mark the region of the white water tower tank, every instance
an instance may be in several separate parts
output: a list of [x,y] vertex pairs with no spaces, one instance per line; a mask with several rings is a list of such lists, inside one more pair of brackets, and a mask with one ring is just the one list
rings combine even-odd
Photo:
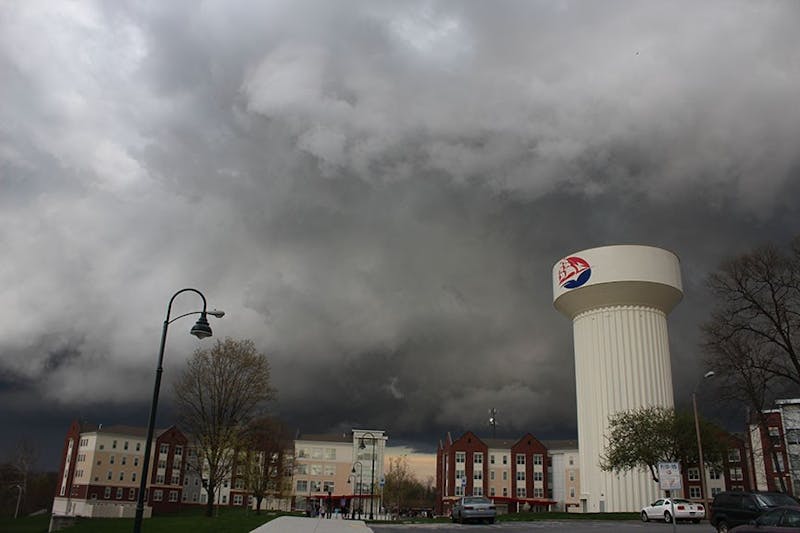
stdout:
[[683,297],[679,261],[675,254],[659,248],[637,245],[617,245],[589,249],[574,253],[558,261],[553,268],[554,307],[573,321],[580,469],[581,506],[585,512],[636,512],[659,497],[658,486],[648,472],[635,470],[620,474],[602,471],[598,463],[604,450],[609,418],[614,413],[650,406],[673,407],[674,403],[666,316]]

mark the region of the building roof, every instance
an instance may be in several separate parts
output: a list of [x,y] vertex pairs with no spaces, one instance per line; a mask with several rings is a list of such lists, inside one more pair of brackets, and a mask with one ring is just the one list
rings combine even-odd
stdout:
[[[147,428],[138,426],[116,425],[110,425],[106,426],[93,424],[88,424],[82,427],[82,433],[97,433],[123,435],[128,436],[145,438],[147,435]],[[156,428],[154,431],[154,436],[157,437],[170,428],[164,428],[160,429]]]
[[351,434],[344,433],[334,434],[302,434],[298,433],[294,440],[304,441],[329,442],[352,443],[353,439]]
[[544,446],[550,451],[559,450],[576,450],[579,448],[578,444],[578,440],[568,439],[570,440],[545,440],[541,441]]
[[509,449],[516,444],[519,440],[519,438],[511,439],[484,438],[483,438],[480,440],[485,443],[489,449],[490,448]]

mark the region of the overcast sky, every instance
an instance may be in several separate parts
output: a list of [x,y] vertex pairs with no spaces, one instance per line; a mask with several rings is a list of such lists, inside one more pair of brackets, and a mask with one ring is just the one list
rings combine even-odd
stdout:
[[[472,429],[487,436],[488,408],[499,409],[498,434],[577,438],[572,325],[552,308],[551,268],[558,259],[577,250],[608,244],[639,243],[669,248],[680,256],[686,297],[669,318],[676,403],[684,406],[703,371],[699,327],[711,307],[703,281],[722,259],[769,241],[784,244],[800,229],[800,2],[561,1],[212,1],[88,2],[0,0],[0,418],[16,427],[0,437],[4,449],[23,436],[38,440],[46,467],[56,467],[59,446],[73,417],[106,424],[146,424],[162,321],[171,295],[183,287],[197,287],[226,317],[210,320],[216,337],[252,338],[270,360],[279,398],[273,409],[292,426],[312,434],[358,427],[386,429],[392,442],[430,451],[446,433]],[[171,382],[196,347],[211,345],[188,335],[192,318],[173,323],[167,345],[159,425],[172,424]],[[199,309],[199,298],[187,292],[176,300],[173,315]],[[702,391],[699,404],[712,417],[713,394]]]

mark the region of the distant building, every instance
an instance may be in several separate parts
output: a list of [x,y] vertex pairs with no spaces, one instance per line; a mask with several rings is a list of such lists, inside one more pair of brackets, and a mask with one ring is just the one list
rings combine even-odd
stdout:
[[580,512],[580,458],[577,440],[558,440],[556,441],[542,441],[548,450],[549,459],[548,474],[548,498],[555,501],[551,509],[555,511],[570,512]]
[[784,399],[776,401],[776,408],[763,411],[766,421],[766,427],[762,427],[754,416],[748,427],[748,442],[751,454],[750,461],[753,473],[753,482],[755,489],[765,491],[784,491],[797,496],[800,486],[800,399]]
[[[81,425],[77,421],[72,423],[65,438],[61,456],[58,482],[52,512],[59,516],[96,517],[134,517],[141,477],[146,437],[146,428],[123,426],[95,426]],[[145,498],[145,515],[178,511],[180,505],[185,468],[184,455],[188,439],[174,425],[166,429],[156,430]]]
[[330,507],[343,513],[379,514],[382,503],[382,491],[384,476],[384,453],[388,438],[383,430],[368,430],[354,429],[348,433],[319,435],[298,434],[294,442],[294,472],[292,486],[292,508],[314,514],[322,507]]
[[437,491],[436,514],[449,514],[454,502],[464,495],[486,496],[492,498],[498,506],[499,512],[517,512],[524,509],[549,510],[555,502],[549,497],[548,476],[549,457],[547,448],[529,433],[516,440],[496,439],[482,439],[469,430],[454,441],[448,432],[444,441],[439,443],[436,460],[436,485]]

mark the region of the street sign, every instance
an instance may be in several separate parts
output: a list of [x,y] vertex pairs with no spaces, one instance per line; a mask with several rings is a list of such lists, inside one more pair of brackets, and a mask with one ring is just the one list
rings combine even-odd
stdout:
[[679,463],[665,463],[658,463],[659,481],[659,485],[662,490],[670,490],[668,491],[679,490],[682,488],[682,481],[680,467]]

